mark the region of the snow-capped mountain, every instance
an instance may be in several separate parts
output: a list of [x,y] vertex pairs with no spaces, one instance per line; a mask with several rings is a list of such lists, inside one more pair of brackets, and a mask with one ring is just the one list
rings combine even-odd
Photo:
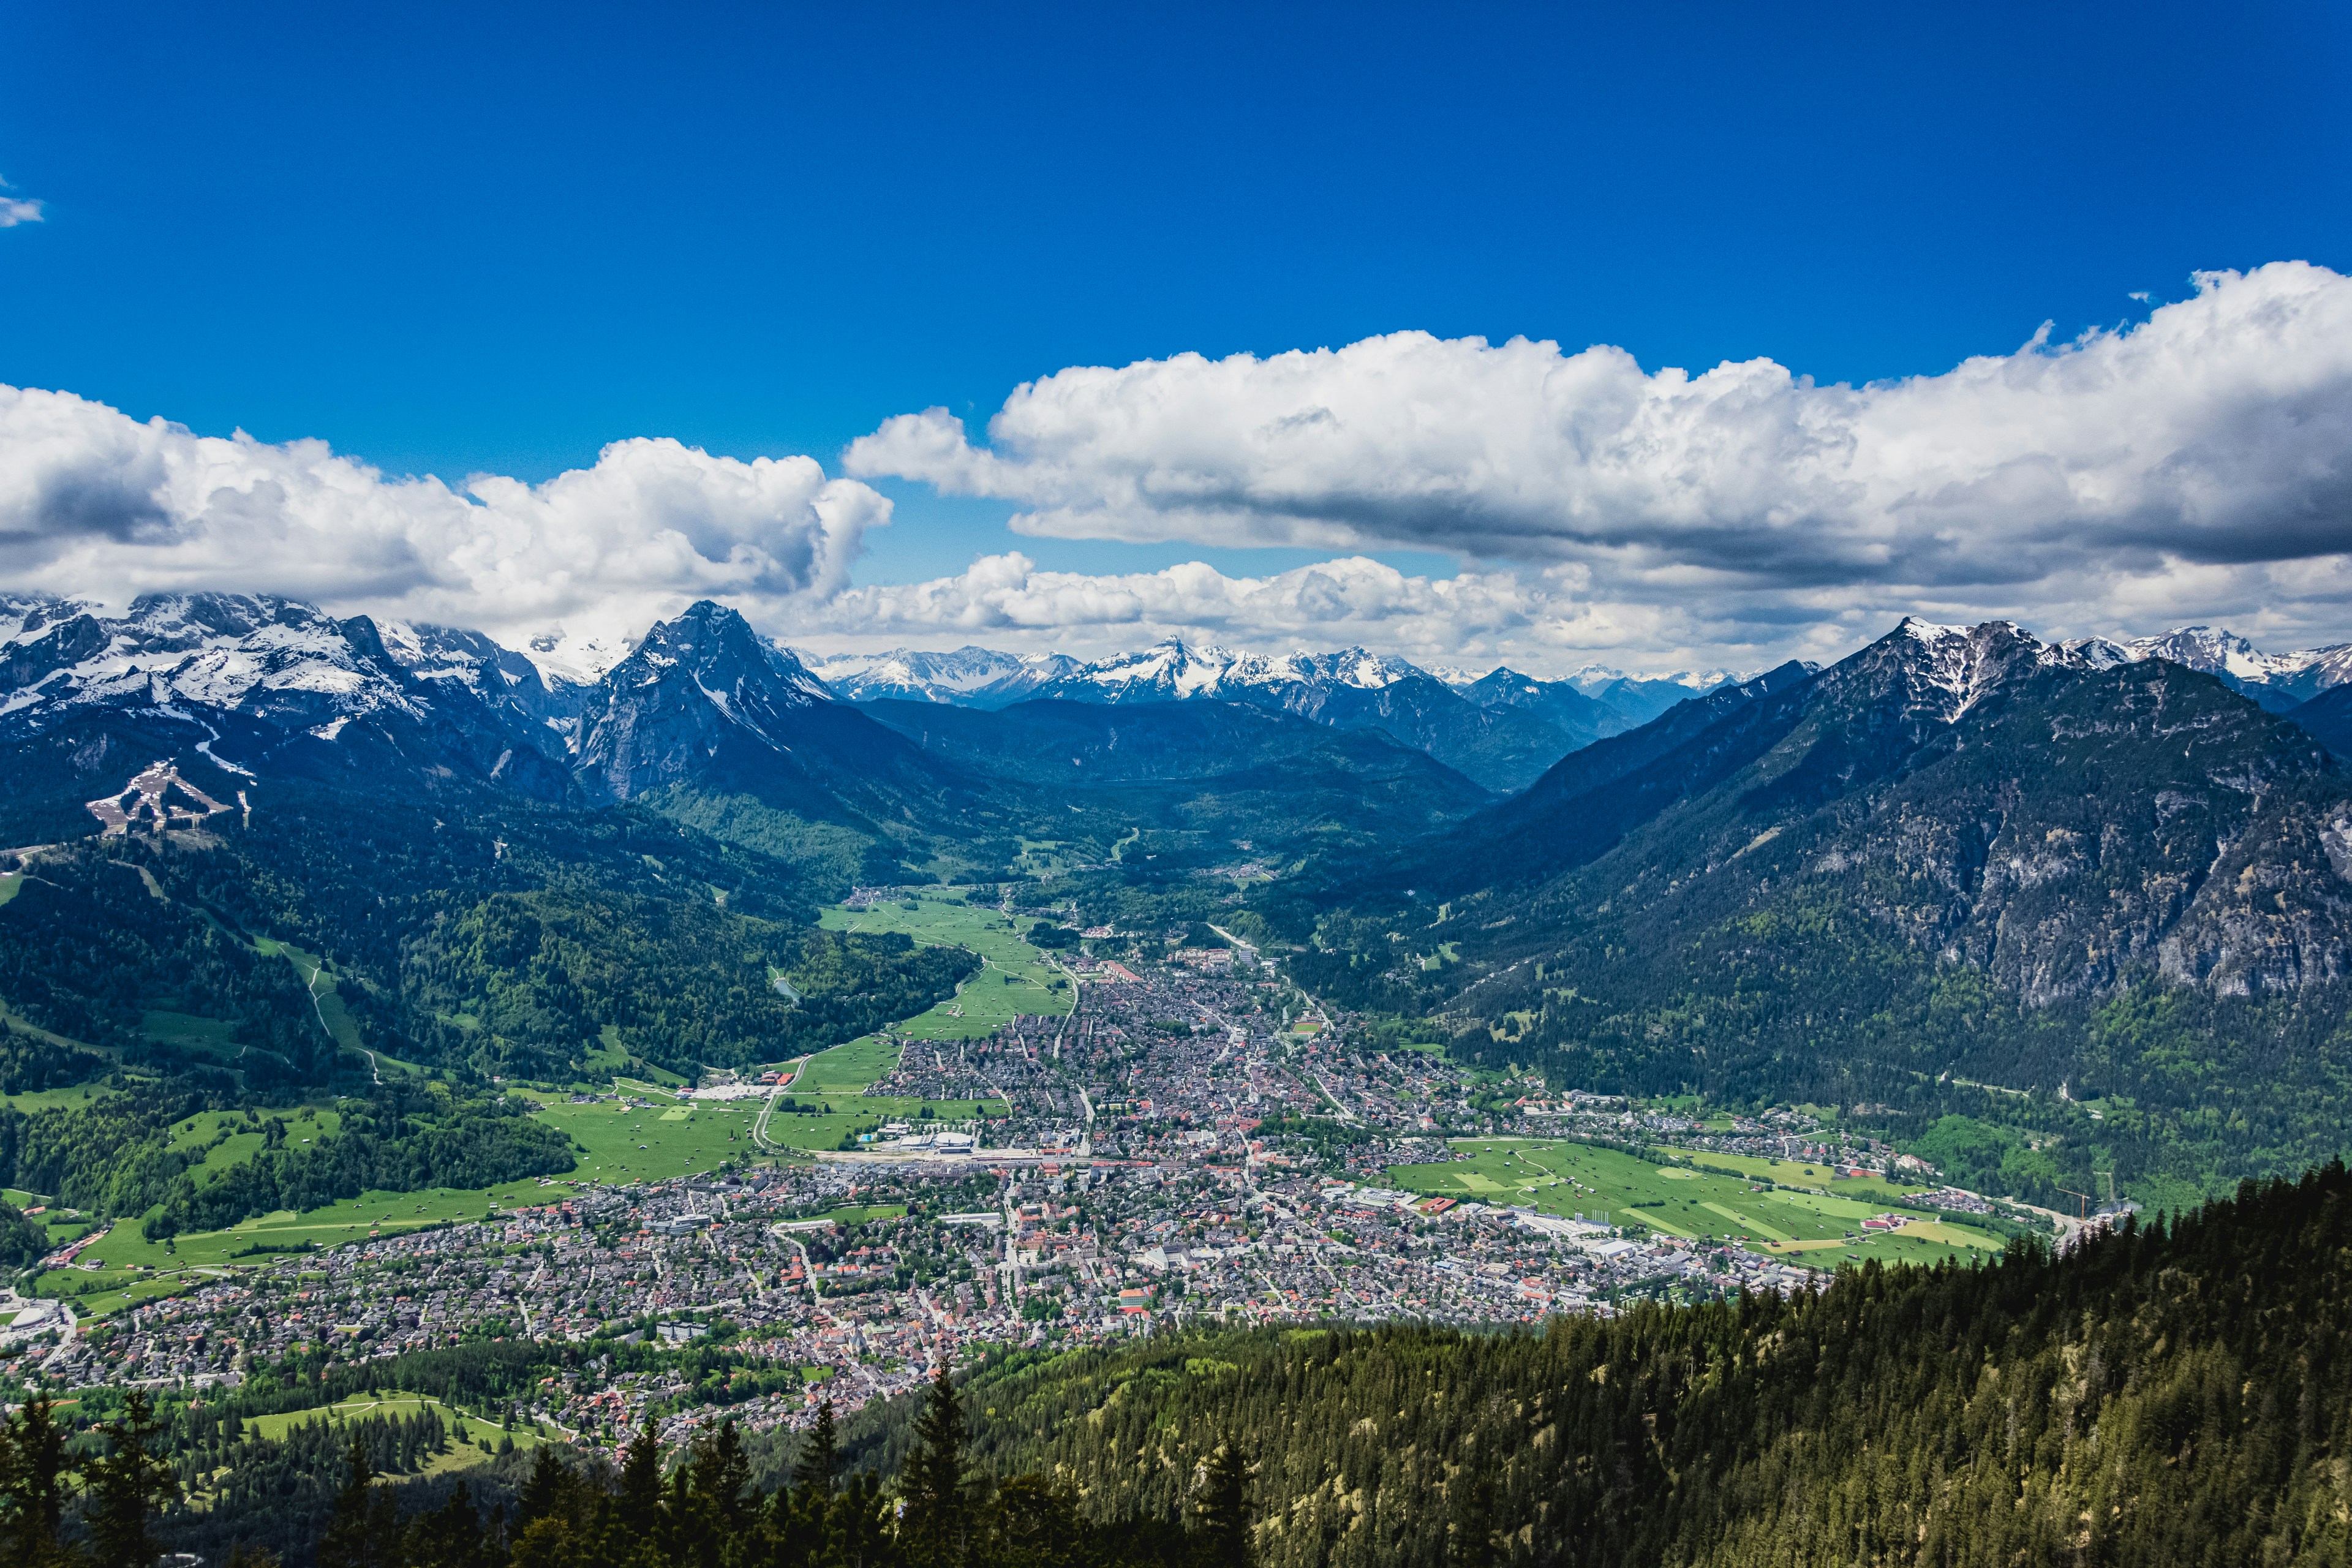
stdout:
[[[595,682],[572,681],[531,655],[463,628],[335,616],[279,595],[197,593],[142,596],[121,616],[87,604],[33,595],[0,595],[0,744],[39,743],[16,754],[26,777],[105,776],[135,752],[140,767],[177,756],[250,781],[279,776],[367,784],[395,777],[435,790],[465,781],[543,798],[627,798],[670,784],[792,777],[782,794],[829,812],[843,800],[901,819],[910,800],[945,801],[958,785],[845,699],[909,700],[988,710],[1031,699],[1101,705],[1223,700],[1349,730],[1380,730],[1500,793],[1523,789],[1570,752],[1646,724],[1677,702],[1726,688],[1721,671],[1640,679],[1593,667],[1555,682],[1501,668],[1465,681],[1362,648],[1267,655],[1175,640],[1100,660],[964,649],[803,660],[709,601],[658,625]],[[2352,644],[2273,656],[2227,631],[2196,626],[2149,637],[2046,645],[1910,620],[1903,632],[1922,652],[1923,703],[1966,706],[2030,644],[2033,660],[2095,670],[2153,658],[2209,672],[2274,712],[2352,683]]]
[[793,650],[800,663],[840,697],[854,701],[887,700],[936,702],[987,709],[1001,708],[1033,695],[1039,688],[1079,668],[1079,661],[1061,654],[1016,655],[969,646],[948,653],[898,648],[881,654],[815,656]]
[[576,736],[578,719],[592,700],[597,683],[573,680],[521,653],[505,647],[480,632],[419,622],[385,621],[377,626],[387,653],[416,679],[425,683],[454,682],[493,709],[514,715],[527,723],[546,725],[570,741]]
[[0,716],[35,723],[93,706],[185,706],[239,712],[284,725],[328,724],[391,710],[415,719],[422,710],[369,621],[338,621],[310,606],[276,597],[199,595],[142,597],[122,618],[104,618],[82,607],[53,616],[29,616],[0,649]]
[[1143,650],[1076,666],[1038,689],[1038,696],[1094,702],[1155,701],[1191,699],[1251,700],[1254,693],[1297,690],[1321,694],[1343,688],[1373,692],[1409,679],[1435,681],[1407,661],[1355,648],[1320,654],[1299,652],[1272,657],[1208,646],[1193,647],[1178,639],[1170,639]]
[[1721,671],[1637,678],[1590,667],[1577,677],[1560,680],[1544,680],[1499,666],[1483,677],[1458,688],[1465,699],[1484,707],[1508,706],[1538,714],[1585,743],[1640,727],[1680,702],[1750,677],[1735,677]]
[[[437,779],[467,776],[549,799],[570,790],[560,736],[533,737],[504,693],[495,701],[468,680],[419,676],[392,653],[374,623],[365,616],[337,619],[310,605],[276,596],[200,594],[141,596],[118,618],[75,603],[11,601],[0,630],[0,742],[52,739],[67,743],[76,770],[110,768],[114,752],[194,750],[227,773],[360,780],[394,773]],[[439,637],[442,628],[406,629],[413,650]]]
[[1586,738],[1565,733],[1545,719],[1505,706],[1481,707],[1409,662],[1360,648],[1266,656],[1171,639],[1144,650],[1082,665],[1036,690],[1036,698],[1106,705],[1218,700],[1279,711],[1345,730],[1379,729],[1496,791],[1519,789]]
[[2120,644],[2132,659],[2162,658],[2217,677],[2272,711],[2283,712],[2352,679],[2352,643],[2275,655],[2258,651],[2247,639],[2223,628],[2196,626]]
[[818,705],[835,706],[835,697],[792,653],[756,635],[738,613],[702,600],[671,622],[656,623],[631,654],[607,674],[584,713],[576,767],[617,799],[625,800],[655,787],[688,778],[724,746],[750,743],[771,749],[790,748],[795,717]]

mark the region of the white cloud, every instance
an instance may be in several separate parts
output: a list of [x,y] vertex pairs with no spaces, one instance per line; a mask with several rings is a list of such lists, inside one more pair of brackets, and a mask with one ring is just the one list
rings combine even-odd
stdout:
[[897,417],[849,448],[847,472],[922,479],[945,491],[1014,501],[1016,530],[1038,536],[1452,552],[1465,561],[1580,568],[1580,613],[1620,623],[1651,617],[1744,646],[1817,647],[1845,637],[1844,622],[1906,612],[2007,613],[2041,625],[2237,614],[2284,636],[2345,632],[2352,534],[2352,280],[2310,264],[2280,263],[2249,274],[2201,274],[2194,298],[2158,308],[2139,326],[1969,361],[1948,373],[1863,386],[1820,386],[1768,360],[1645,374],[1623,350],[1398,333],[1327,351],[1068,369],[1015,390],[978,447],[943,409]]
[[[44,222],[44,204],[41,200],[18,198],[0,194],[0,228],[11,227],[28,223]],[[0,179],[0,193],[15,188],[4,179]]]
[[1226,576],[1202,563],[1191,563],[1151,573],[1090,574],[1040,570],[1027,556],[1013,552],[981,558],[961,575],[916,584],[854,588],[826,607],[820,624],[829,630],[886,637],[930,633],[1025,642],[1042,638],[1056,647],[1125,646],[1172,633],[1263,640],[1301,638],[1317,645],[1365,639],[1426,652],[1454,648],[1468,639],[1526,631],[1541,613],[1542,597],[1510,574],[1438,579],[1409,575],[1368,558],[1338,559],[1261,578]]
[[[1970,361],[1946,374],[1860,387],[1818,387],[1769,362],[1644,374],[1622,351],[1394,334],[1334,351],[1067,370],[1015,392],[979,447],[942,412],[896,418],[850,448],[848,468],[1014,501],[1028,534],[1324,547],[1333,559],[1266,576],[1230,576],[1203,563],[1097,575],[1045,569],[1022,552],[984,554],[961,574],[914,584],[851,586],[865,531],[889,521],[887,499],[803,458],[738,462],[655,437],[623,441],[549,482],[391,478],[320,443],[203,437],[61,393],[0,388],[0,584],[120,603],[136,593],[204,588],[286,593],[335,608],[476,626],[516,646],[559,630],[568,649],[617,646],[698,595],[723,598],[784,637],[838,648],[967,642],[1099,654],[1174,634],[1269,650],[1358,643],[1430,662],[1506,662],[1542,674],[1595,660],[1649,669],[1835,658],[1912,612],[1946,621],[2009,615],[2046,636],[2140,633],[2208,620],[2279,649],[2352,638],[2352,279],[2288,264],[2200,279],[2198,293],[2132,328]],[[1454,578],[1408,575],[1368,556],[1385,548],[1450,551],[1466,564]]]
[[201,589],[282,592],[347,613],[362,609],[479,627],[511,642],[558,633],[569,643],[621,641],[698,596],[722,596],[768,621],[842,593],[866,529],[887,522],[890,502],[856,480],[831,479],[807,457],[739,462],[662,438],[633,438],[605,447],[593,468],[565,472],[536,487],[502,476],[476,476],[454,490],[437,479],[392,479],[314,440],[268,445],[244,436],[205,438],[159,419],[143,423],[69,394],[0,387],[0,575],[11,585],[118,604],[139,593]]

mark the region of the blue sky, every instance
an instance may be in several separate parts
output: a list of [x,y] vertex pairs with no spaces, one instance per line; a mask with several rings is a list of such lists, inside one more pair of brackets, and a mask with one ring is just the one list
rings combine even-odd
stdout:
[[[623,437],[664,436],[731,458],[810,453],[837,474],[845,447],[894,416],[943,405],[978,431],[1016,384],[1070,366],[1333,347],[1395,331],[1622,345],[1647,370],[1766,357],[1823,384],[1945,372],[1969,354],[2009,354],[2048,321],[2059,341],[2191,295],[2195,270],[2352,261],[2352,28],[2330,7],[1045,7],[152,6],[18,6],[5,25],[12,89],[0,102],[0,172],[44,216],[0,232],[0,380],[272,443],[315,437],[394,474],[555,476]],[[1024,537],[1003,528],[1022,500],[957,496],[875,472],[898,520],[864,536],[859,584],[932,578],[1008,547],[1070,573],[1143,572],[1189,559],[1261,574],[1324,558],[1318,543]],[[1356,546],[1408,572],[1443,576],[1475,557],[1412,536]]]

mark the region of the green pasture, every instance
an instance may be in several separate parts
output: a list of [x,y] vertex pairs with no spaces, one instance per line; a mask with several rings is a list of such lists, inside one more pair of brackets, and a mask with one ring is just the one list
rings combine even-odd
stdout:
[[[168,1147],[174,1152],[189,1155],[202,1149],[225,1129],[229,1136],[210,1150],[190,1173],[200,1186],[210,1184],[232,1168],[252,1158],[265,1147],[266,1133],[260,1121],[248,1122],[242,1113],[210,1111],[198,1113],[173,1127]],[[286,1140],[289,1150],[337,1134],[341,1126],[340,1112],[321,1109],[307,1121],[288,1115]]]
[[709,1171],[730,1158],[751,1161],[759,1152],[751,1131],[763,1100],[750,1099],[646,1110],[607,1101],[581,1105],[558,1102],[543,1104],[536,1115],[567,1131],[582,1148],[573,1175],[584,1181],[612,1183],[656,1181]]
[[1806,1261],[1822,1266],[1865,1258],[1920,1262],[1999,1251],[2003,1243],[1989,1234],[1948,1222],[1925,1222],[1897,1233],[1864,1233],[1860,1222],[1883,1205],[1840,1195],[1757,1189],[1757,1184],[1575,1142],[1476,1138],[1455,1142],[1470,1160],[1391,1167],[1388,1177],[1402,1188],[1563,1215],[1606,1216],[1612,1224],[1636,1223],[1677,1237],[1738,1243],[1759,1251],[1806,1254]]
[[46,1110],[63,1107],[80,1108],[91,1103],[104,1090],[94,1085],[77,1086],[24,1092],[0,1097],[0,1102],[29,1117]]
[[800,1097],[809,1094],[857,1093],[897,1068],[900,1047],[882,1036],[866,1036],[813,1056],[801,1069],[787,1092]]
[[272,1441],[282,1440],[292,1428],[323,1421],[332,1426],[363,1418],[413,1418],[429,1410],[437,1413],[455,1440],[488,1436],[494,1446],[501,1436],[511,1436],[518,1448],[535,1446],[544,1439],[528,1422],[520,1422],[511,1433],[502,1432],[496,1418],[488,1418],[436,1398],[413,1394],[385,1394],[375,1396],[356,1396],[331,1406],[245,1417],[243,1424],[246,1434]]
[[861,932],[903,932],[920,944],[964,947],[982,958],[982,967],[961,985],[956,997],[893,1026],[912,1039],[982,1038],[1018,1016],[1060,1016],[1075,1005],[1071,990],[1052,988],[1060,973],[1043,953],[1024,940],[1024,933],[1038,922],[1030,916],[1005,917],[992,909],[969,904],[960,889],[924,889],[908,900],[885,901],[868,910],[851,911],[837,906],[824,910],[820,923],[828,929]]
[[1876,1202],[1891,1200],[1939,1184],[1924,1179],[1907,1184],[1892,1182],[1875,1174],[1860,1177],[1832,1175],[1832,1168],[1825,1163],[1709,1152],[1687,1156],[1691,1163],[1734,1169],[1756,1180],[1790,1187],[1813,1187],[1839,1195]]
[[364,1418],[413,1418],[429,1410],[437,1413],[449,1433],[450,1444],[447,1452],[434,1457],[419,1473],[429,1477],[486,1463],[493,1456],[478,1444],[485,1439],[493,1451],[503,1439],[510,1437],[516,1449],[525,1451],[551,1439],[529,1423],[520,1422],[511,1432],[502,1431],[496,1418],[487,1418],[436,1398],[390,1394],[375,1397],[355,1397],[328,1407],[247,1417],[242,1425],[247,1435],[277,1441],[299,1426],[321,1424],[332,1426]]

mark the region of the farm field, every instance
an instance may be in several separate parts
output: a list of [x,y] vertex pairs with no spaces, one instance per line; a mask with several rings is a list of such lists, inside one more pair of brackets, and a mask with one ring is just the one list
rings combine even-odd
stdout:
[[1809,1253],[1808,1261],[1824,1265],[1864,1260],[1926,1262],[1997,1253],[2003,1244],[1993,1235],[1948,1222],[1923,1221],[1894,1233],[1862,1233],[1859,1222],[1880,1210],[1876,1203],[1825,1194],[1756,1190],[1754,1184],[1580,1143],[1512,1139],[1458,1140],[1454,1146],[1471,1159],[1392,1167],[1388,1175],[1399,1187],[1508,1206],[1526,1205],[1543,1213],[1638,1224],[1676,1237],[1736,1243],[1764,1253]]
[[1026,916],[1009,919],[992,909],[969,904],[961,889],[924,889],[913,897],[852,912],[836,905],[823,911],[820,923],[829,930],[871,932],[903,932],[920,944],[966,947],[982,957],[983,967],[963,984],[955,998],[894,1026],[897,1032],[919,1040],[983,1037],[1016,1016],[1060,1016],[1072,1010],[1072,993],[1052,986],[1062,976],[1040,951],[1024,941],[1023,933],[1037,922]]

